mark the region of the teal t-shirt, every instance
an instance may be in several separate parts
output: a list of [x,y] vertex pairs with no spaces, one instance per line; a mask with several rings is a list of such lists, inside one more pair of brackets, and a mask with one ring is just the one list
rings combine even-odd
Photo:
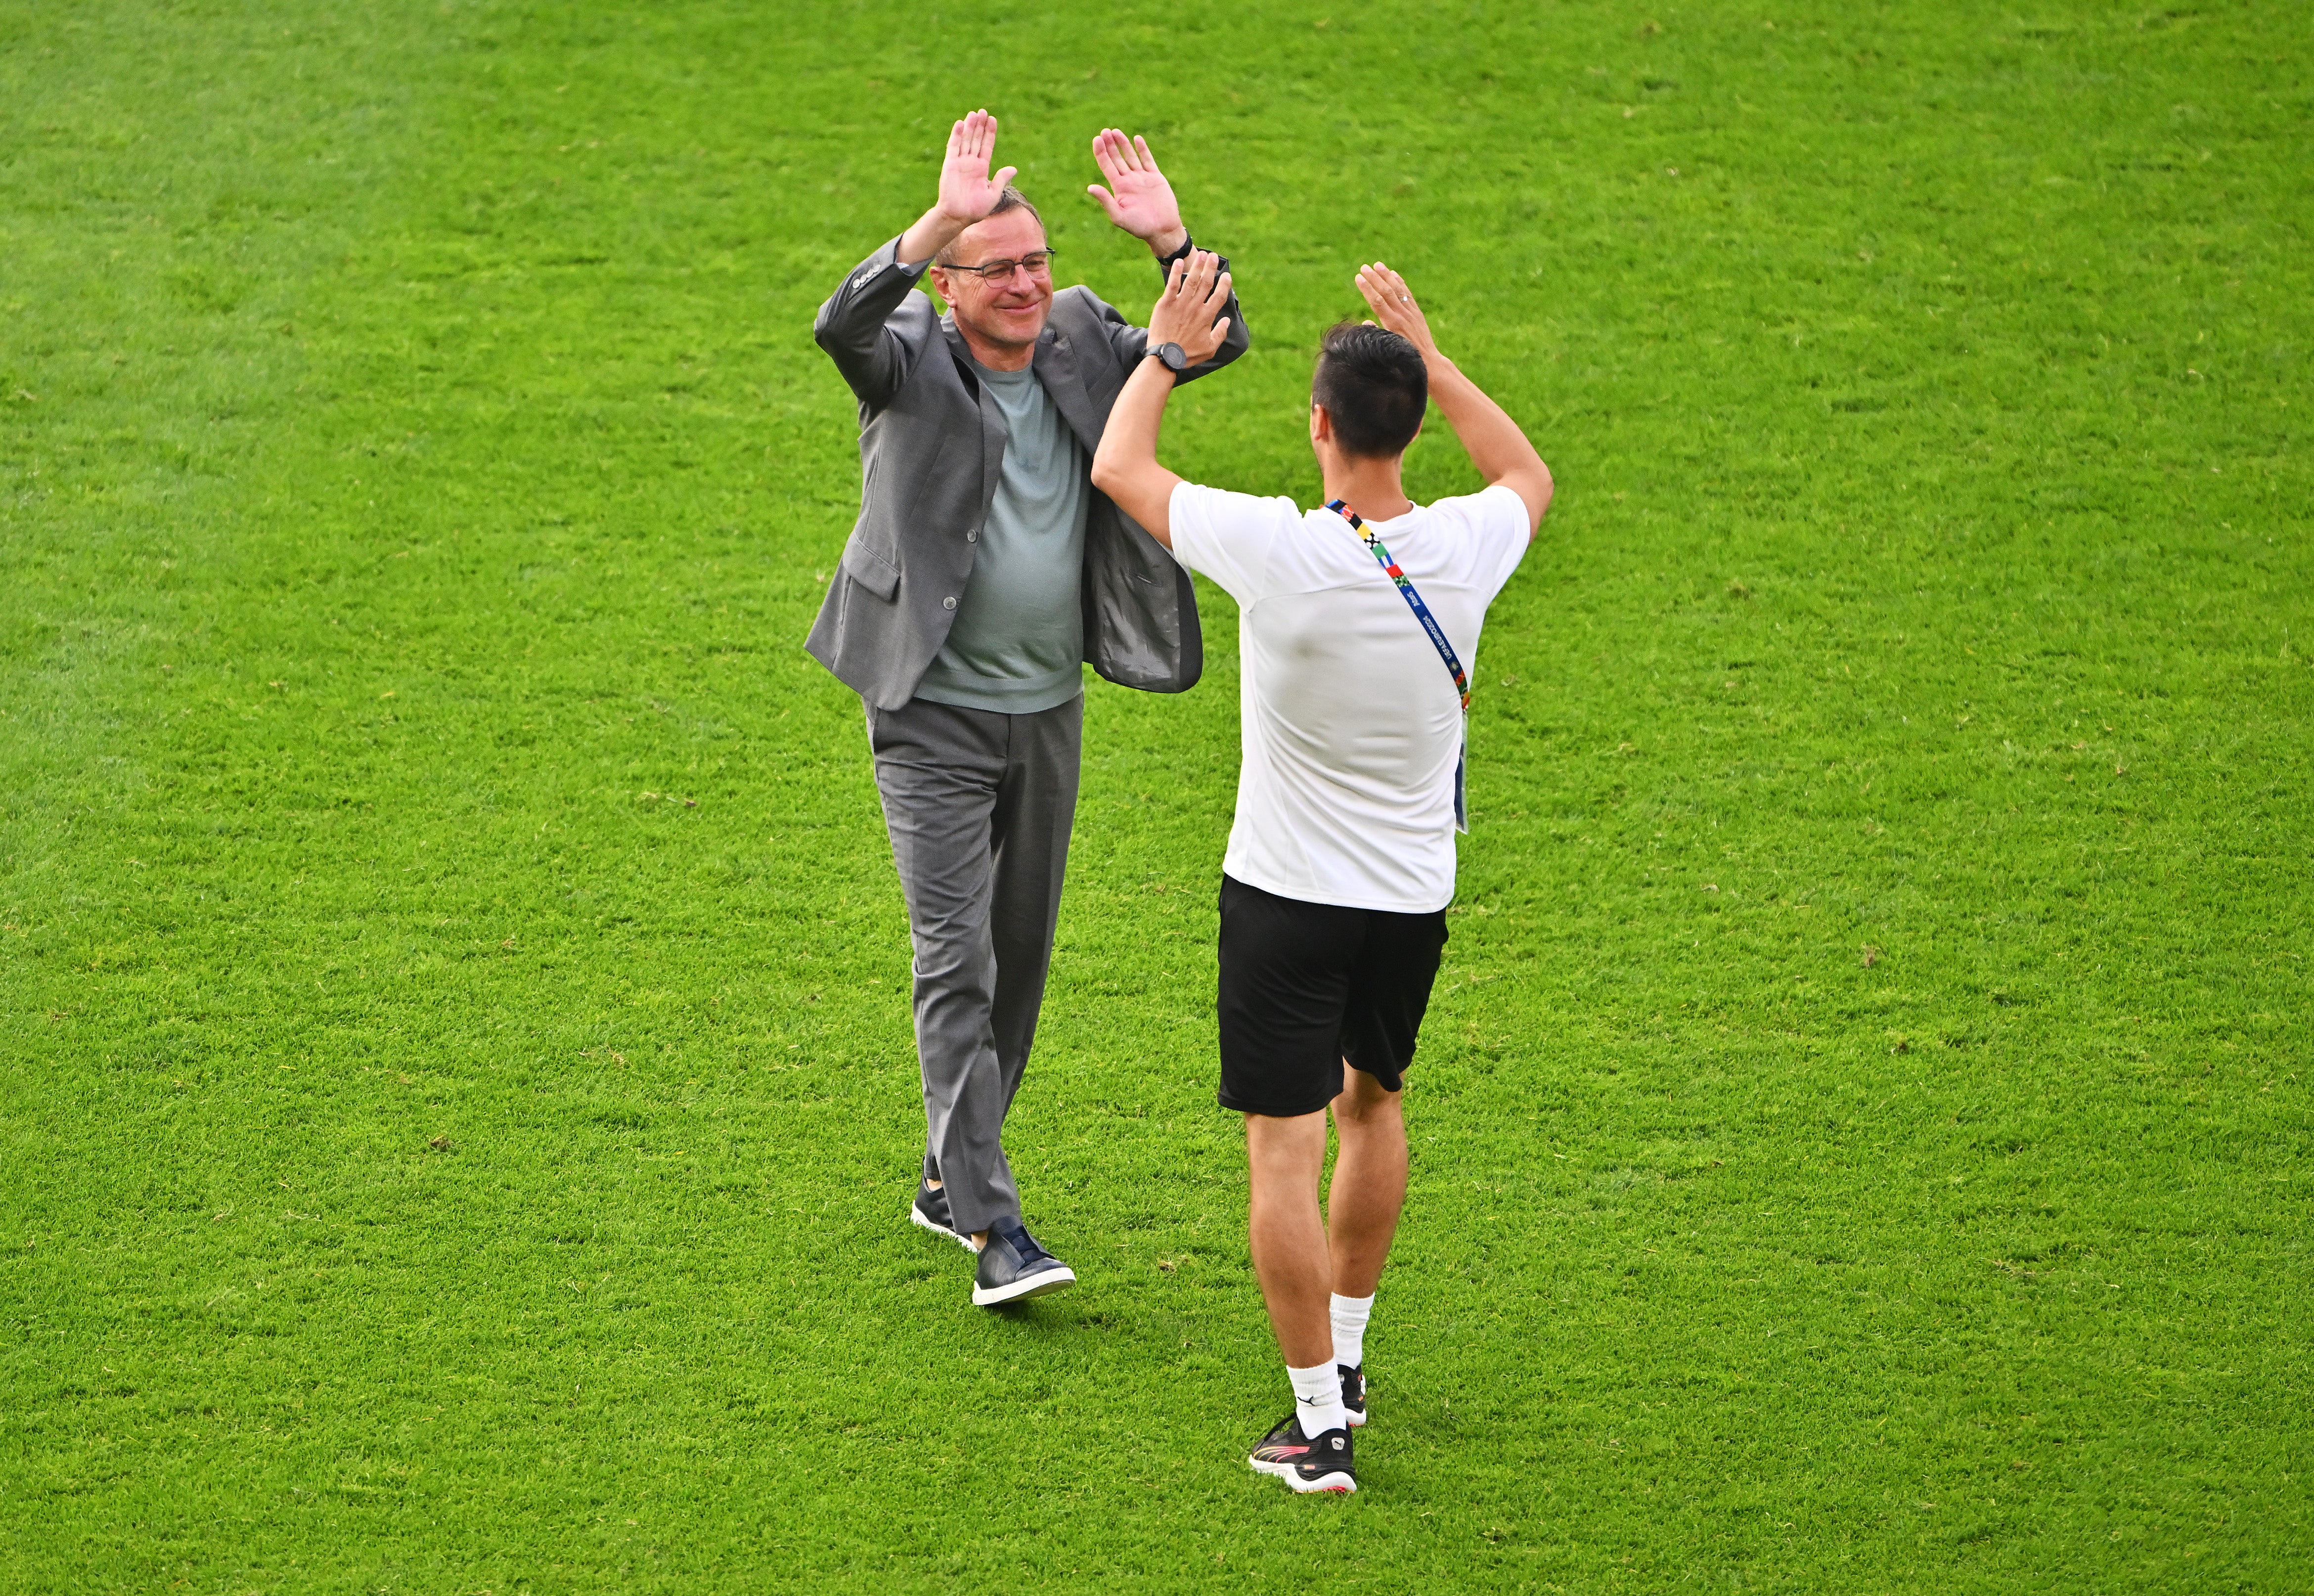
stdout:
[[1003,413],[1009,433],[997,489],[949,636],[915,692],[918,698],[1002,713],[1032,713],[1067,702],[1081,692],[1083,648],[1081,580],[1090,490],[1082,447],[1031,369],[1003,373],[976,366],[976,374]]

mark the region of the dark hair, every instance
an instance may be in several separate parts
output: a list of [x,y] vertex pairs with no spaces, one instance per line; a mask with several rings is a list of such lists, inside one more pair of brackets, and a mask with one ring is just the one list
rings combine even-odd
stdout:
[[1424,417],[1427,398],[1427,375],[1420,352],[1409,339],[1376,325],[1344,320],[1325,332],[1313,379],[1312,399],[1329,413],[1335,442],[1346,453],[1356,456],[1391,458],[1401,454],[1415,438]]
[[[1008,184],[1002,191],[996,203],[983,221],[988,220],[1015,209],[1026,209],[1038,223],[1041,231],[1043,227],[1041,215],[1034,205],[1016,186]],[[939,251],[935,258],[936,264],[952,265],[953,240],[950,244]]]

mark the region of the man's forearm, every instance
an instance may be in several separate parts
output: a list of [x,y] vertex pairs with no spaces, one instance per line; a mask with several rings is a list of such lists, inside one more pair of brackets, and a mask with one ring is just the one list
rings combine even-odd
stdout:
[[1457,435],[1474,466],[1490,485],[1521,470],[1542,467],[1541,458],[1514,419],[1448,358],[1433,348],[1424,356],[1432,399]]
[[1111,410],[1096,456],[1096,466],[1105,460],[1117,468],[1156,463],[1156,445],[1161,428],[1162,418],[1175,382],[1174,374],[1159,360],[1144,359],[1130,376]]
[[1136,368],[1112,407],[1091,468],[1091,482],[1163,544],[1170,548],[1168,506],[1177,478],[1161,465],[1155,455],[1164,411],[1175,382],[1174,374],[1159,361],[1148,358]]
[[914,267],[932,260],[959,234],[967,225],[946,215],[936,204],[906,230],[899,241],[897,258],[900,264]]

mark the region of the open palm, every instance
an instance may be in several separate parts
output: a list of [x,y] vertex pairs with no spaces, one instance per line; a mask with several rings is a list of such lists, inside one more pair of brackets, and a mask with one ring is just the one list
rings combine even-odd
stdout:
[[1401,275],[1380,262],[1361,266],[1354,281],[1382,327],[1411,340],[1426,356],[1436,348],[1424,314]]
[[1008,166],[992,175],[989,168],[999,122],[985,110],[976,110],[953,125],[940,177],[938,208],[944,216],[967,226],[985,218],[992,212],[1004,190],[1018,171]]
[[1100,203],[1112,223],[1144,242],[1154,240],[1181,228],[1179,207],[1172,189],[1156,163],[1144,139],[1113,129],[1103,129],[1092,141],[1093,154],[1108,183],[1090,185],[1088,191]]

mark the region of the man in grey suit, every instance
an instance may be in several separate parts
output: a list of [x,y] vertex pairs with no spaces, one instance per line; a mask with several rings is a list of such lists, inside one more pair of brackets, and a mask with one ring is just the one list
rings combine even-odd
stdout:
[[[997,122],[980,110],[953,126],[932,208],[851,272],[818,313],[814,334],[859,399],[864,503],[806,647],[863,699],[878,786],[909,914],[927,1147],[911,1219],[977,1253],[974,1302],[987,1307],[1066,1287],[1076,1277],[1028,1233],[1000,1133],[1026,1068],[1046,980],[1078,789],[1082,717],[1082,662],[1124,686],[1170,693],[1195,684],[1203,665],[1193,586],[1186,571],[1089,481],[1089,467],[1117,395],[1144,359],[1162,358],[1185,381],[1242,354],[1248,338],[1234,298],[1225,305],[1226,339],[1208,361],[1193,366],[1082,287],[1053,291],[1050,248],[1038,211],[991,163]],[[1092,142],[1107,185],[1088,191],[1168,269],[1191,250],[1172,190],[1142,140],[1106,128]],[[928,269],[947,315],[913,291]]]

